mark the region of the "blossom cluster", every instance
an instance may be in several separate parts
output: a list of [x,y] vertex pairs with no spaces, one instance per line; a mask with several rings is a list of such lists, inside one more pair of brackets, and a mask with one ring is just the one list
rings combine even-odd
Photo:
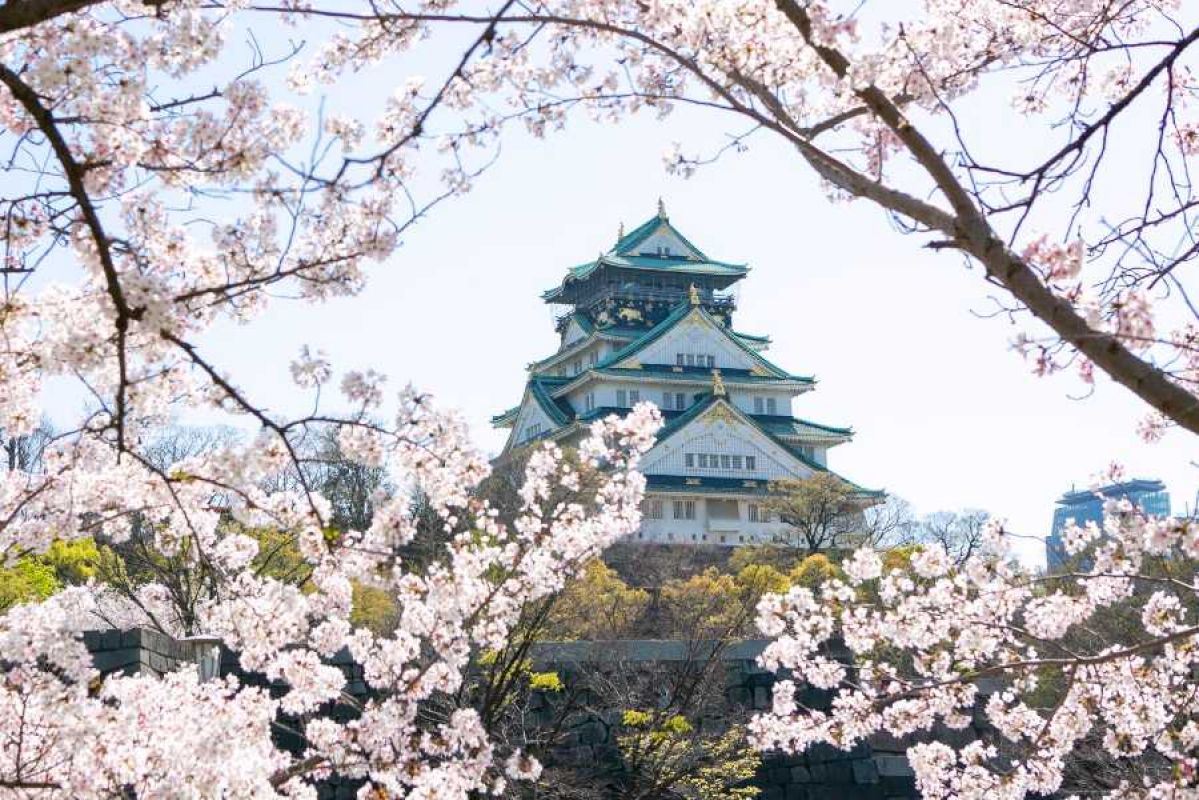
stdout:
[[[988,549],[955,568],[939,545],[925,545],[906,564],[886,569],[878,552],[860,550],[844,563],[845,579],[832,578],[814,590],[800,586],[761,601],[758,620],[761,631],[774,639],[760,659],[765,667],[792,675],[776,683],[772,708],[751,723],[758,746],[798,752],[820,742],[846,749],[881,733],[903,740],[922,796],[930,798],[1022,798],[1071,790],[1064,783],[1075,751],[1092,745],[1115,764],[1155,763],[1160,767],[1117,791],[1120,796],[1174,797],[1199,792],[1194,717],[1197,711],[1192,674],[1199,662],[1194,583],[1154,564],[1186,565],[1199,556],[1199,525],[1191,520],[1147,517],[1127,500],[1106,502],[1104,524],[1069,525],[1064,535],[1065,550],[1081,565],[1068,574],[1044,576],[1027,575],[1008,561],[1008,538],[1000,522],[989,523]],[[829,710],[805,707],[797,698],[797,682],[836,691]],[[966,745],[951,746],[938,731],[971,729]],[[1130,628],[1112,627],[1123,615],[1136,615]]]

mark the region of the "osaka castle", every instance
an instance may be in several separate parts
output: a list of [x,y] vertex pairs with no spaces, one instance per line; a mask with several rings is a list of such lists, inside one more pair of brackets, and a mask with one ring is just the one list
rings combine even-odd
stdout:
[[[618,239],[608,252],[568,270],[561,284],[543,293],[542,300],[560,308],[555,323],[560,342],[557,351],[528,366],[528,377],[520,404],[492,418],[493,425],[510,430],[500,461],[535,443],[548,440],[571,447],[587,435],[590,422],[605,415],[627,413],[637,402],[657,403],[666,421],[653,448],[641,461],[647,484],[643,526],[635,537],[643,542],[739,545],[774,541],[786,527],[761,504],[771,480],[805,478],[828,470],[828,450],[852,439],[852,430],[802,419],[792,414],[795,398],[815,388],[814,378],[790,373],[766,358],[770,338],[738,332],[732,322],[737,300],[732,288],[748,274],[748,266],[712,259],[683,235],[671,222],[660,202],[658,214]],[[881,499],[881,492],[860,490],[865,505]]]

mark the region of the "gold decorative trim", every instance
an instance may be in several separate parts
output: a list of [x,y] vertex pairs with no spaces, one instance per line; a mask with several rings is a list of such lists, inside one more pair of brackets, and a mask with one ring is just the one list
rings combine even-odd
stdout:
[[693,486],[697,486],[702,485],[701,479],[697,478],[685,478],[685,485]]
[[719,397],[726,397],[726,392],[722,377],[719,369],[712,369],[712,388],[714,396]]
[[707,412],[703,415],[703,419],[710,424],[722,421],[732,423],[738,422],[738,418],[725,403],[721,403],[714,406]]

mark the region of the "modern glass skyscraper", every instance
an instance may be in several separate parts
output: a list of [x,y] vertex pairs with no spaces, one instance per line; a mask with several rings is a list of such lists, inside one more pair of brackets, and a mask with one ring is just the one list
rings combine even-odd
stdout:
[[1051,532],[1046,541],[1046,557],[1047,569],[1051,572],[1062,568],[1068,558],[1063,546],[1062,533],[1070,519],[1081,526],[1090,521],[1102,524],[1104,502],[1108,499],[1121,499],[1126,498],[1141,508],[1144,513],[1153,516],[1169,516],[1171,512],[1170,496],[1165,486],[1160,480],[1136,479],[1102,487],[1094,491],[1071,491],[1064,494],[1057,502]]

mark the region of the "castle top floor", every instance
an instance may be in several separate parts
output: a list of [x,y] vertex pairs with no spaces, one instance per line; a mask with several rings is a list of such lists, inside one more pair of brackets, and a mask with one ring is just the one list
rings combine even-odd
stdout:
[[545,303],[569,307],[558,319],[559,331],[573,318],[584,317],[598,329],[613,326],[650,328],[683,302],[697,302],[729,325],[737,298],[731,287],[748,273],[747,265],[717,261],[708,257],[673,226],[659,200],[658,214],[627,234],[622,231],[613,247],[593,260],[569,269],[561,284],[543,293]]

